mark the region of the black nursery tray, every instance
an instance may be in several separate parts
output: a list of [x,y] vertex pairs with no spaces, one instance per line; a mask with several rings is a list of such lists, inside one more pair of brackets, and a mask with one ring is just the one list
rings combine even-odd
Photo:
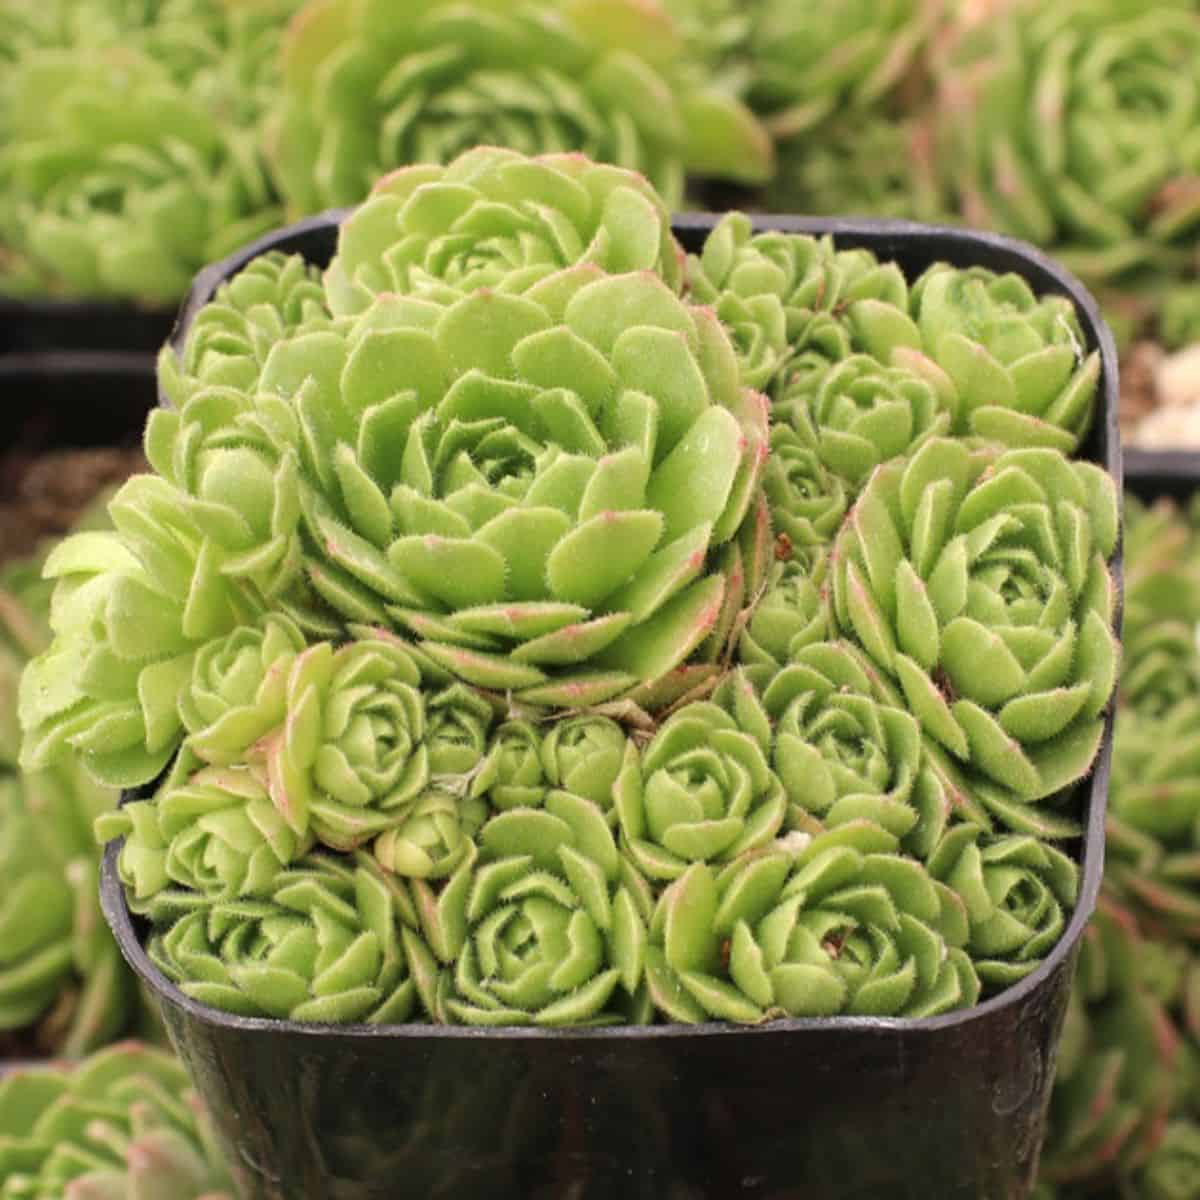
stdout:
[[[148,960],[115,869],[120,845],[107,847],[102,880],[103,907],[127,959],[161,1003],[167,1027],[245,1178],[246,1200],[441,1198],[503,1200],[752,1200],[1019,1200],[1031,1191],[1078,942],[1100,887],[1112,717],[1100,756],[1080,798],[1085,822],[1081,899],[1062,940],[1031,976],[976,1008],[928,1019],[831,1018],[782,1020],[754,1028],[723,1024],[572,1029],[483,1029],[426,1025],[329,1027],[236,1017],[183,996]],[[1071,276],[1029,246],[996,236],[892,222],[759,218],[759,228],[832,235],[840,247],[864,247],[899,263],[911,279],[936,260],[1020,273],[1037,291],[1065,294],[1076,304],[1089,347],[1100,349],[1103,367],[1099,415],[1082,453],[1120,479],[1116,350],[1090,296]],[[198,275],[172,338],[178,348],[193,317],[218,286],[258,254],[276,248],[324,266],[334,252],[339,213],[327,213],[271,235]],[[674,229],[687,250],[698,250],[715,218],[683,214]]]
[[0,295],[0,355],[19,353],[74,352],[156,353],[169,336],[175,319],[175,310],[137,307],[133,305],[110,302],[38,299],[26,300]]
[[1125,464],[1125,481],[1127,489],[1148,502],[1163,495],[1182,500],[1190,498],[1200,487],[1200,452],[1147,450],[1129,448],[1124,452]]

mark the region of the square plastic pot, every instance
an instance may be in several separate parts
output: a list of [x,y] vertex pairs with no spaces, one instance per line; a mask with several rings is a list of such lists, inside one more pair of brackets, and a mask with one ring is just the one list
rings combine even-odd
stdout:
[[[1062,940],[1031,976],[975,1008],[925,1020],[846,1018],[778,1021],[756,1028],[727,1025],[620,1027],[591,1030],[477,1029],[426,1025],[329,1027],[232,1016],[187,999],[149,962],[115,869],[120,845],[108,846],[102,880],[102,903],[124,954],[159,1002],[170,1034],[214,1117],[251,1200],[391,1200],[396,1197],[508,1200],[750,1200],[1019,1200],[1031,1191],[1078,942],[1100,886],[1112,719],[1099,758],[1079,797],[1084,824],[1081,899]],[[1120,478],[1115,349],[1092,300],[1076,281],[1038,252],[1005,238],[900,223],[769,218],[760,227],[832,235],[840,247],[860,246],[897,261],[911,279],[936,260],[1018,272],[1038,291],[1066,294],[1075,302],[1089,347],[1101,350],[1103,373],[1097,420],[1082,453]],[[183,308],[174,339],[181,345],[193,316],[220,284],[259,252],[277,248],[325,265],[335,249],[337,212],[285,229],[200,274]],[[714,218],[682,215],[674,228],[687,249],[697,250]]]

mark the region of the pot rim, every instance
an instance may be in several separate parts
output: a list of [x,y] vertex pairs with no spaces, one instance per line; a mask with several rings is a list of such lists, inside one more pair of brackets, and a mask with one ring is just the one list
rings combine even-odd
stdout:
[[[1086,789],[1084,830],[1079,840],[1080,887],[1078,900],[1063,935],[1034,971],[990,998],[968,1008],[925,1018],[842,1016],[819,1018],[781,1018],[750,1026],[727,1022],[548,1028],[535,1026],[477,1027],[432,1024],[319,1024],[264,1017],[246,1017],[218,1010],[188,997],[151,962],[137,934],[116,866],[123,839],[113,839],[105,848],[101,876],[101,906],[122,953],[141,981],[162,1001],[207,1025],[251,1033],[360,1040],[374,1038],[595,1041],[838,1033],[888,1035],[901,1031],[934,1035],[991,1016],[1016,1005],[1043,986],[1075,950],[1095,906],[1103,874],[1105,817],[1116,704],[1110,701],[1106,714],[1101,748],[1089,774],[1075,786]],[[984,265],[1021,274],[1038,292],[1063,294],[1075,304],[1089,347],[1100,351],[1102,369],[1098,411],[1092,434],[1100,437],[1099,464],[1110,474],[1120,495],[1122,484],[1122,456],[1117,424],[1118,362],[1114,340],[1091,295],[1076,277],[1040,250],[1007,235],[897,220],[756,215],[751,218],[755,232],[803,233],[867,245],[883,259],[895,259],[932,242],[940,252],[928,257],[930,263],[944,259],[958,265]],[[256,257],[271,250],[292,249],[313,235],[328,234],[353,208],[328,210],[269,233],[198,273],[182,305],[168,344],[178,352],[196,315],[224,283]],[[672,216],[672,228],[677,237],[700,239],[721,219],[721,214],[683,213]],[[1114,624],[1119,637],[1123,590],[1121,539],[1108,563],[1118,592]],[[160,389],[159,404],[168,404]],[[135,794],[126,791],[122,804]]]

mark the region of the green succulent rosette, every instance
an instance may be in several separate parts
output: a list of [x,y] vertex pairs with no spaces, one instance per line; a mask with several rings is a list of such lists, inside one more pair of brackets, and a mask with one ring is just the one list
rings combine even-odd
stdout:
[[1200,565],[1195,552],[1195,535],[1186,515],[1166,497],[1146,506],[1129,493],[1125,497],[1125,568],[1121,704],[1149,717],[1169,716],[1177,704],[1188,704],[1200,697],[1200,652],[1194,631],[1200,610]]
[[905,78],[940,16],[943,3],[920,0],[884,0],[883,4],[862,0],[831,6],[812,0],[766,0],[751,7],[753,76],[750,95],[757,111],[765,112],[769,130],[782,143],[812,132],[839,110],[867,111],[879,105]]
[[834,614],[837,627],[853,637],[882,672],[897,683],[936,760],[968,771],[975,792],[1007,820],[1020,820],[1027,803],[1055,794],[1086,774],[1098,750],[1117,671],[1117,645],[1112,630],[1115,592],[1106,562],[1116,543],[1118,522],[1113,482],[1098,468],[1047,449],[972,451],[962,443],[934,438],[911,457],[878,467],[837,537],[833,575]]
[[146,947],[152,962],[188,996],[210,1006],[236,1014],[321,1023],[398,1023],[408,1019],[416,995],[401,942],[401,920],[415,918],[400,882],[383,871],[363,852],[351,859],[313,852],[277,874],[269,891],[261,897],[233,899],[203,898],[172,923],[157,926]]
[[805,647],[826,641],[829,633],[829,608],[826,592],[829,556],[823,548],[810,546],[805,550],[793,549],[790,541],[785,548],[787,557],[773,563],[768,574],[764,591],[739,636],[738,657],[740,663],[750,666],[764,666],[777,669],[794,659]]
[[1035,837],[1021,833],[983,839],[980,827],[969,822],[957,824],[946,831],[926,861],[931,874],[955,890],[963,901],[972,928],[967,946],[982,984],[994,990],[1006,987],[1033,971],[1059,941],[1077,901],[1079,888],[1079,865],[1061,851]]
[[741,213],[726,214],[707,237],[701,253],[688,258],[688,286],[694,299],[713,306],[733,337],[745,385],[762,389],[772,382],[793,353],[814,344],[832,357],[849,344],[841,314],[862,299],[878,299],[904,306],[908,288],[896,264],[881,264],[866,250],[835,250],[832,239],[768,231],[755,235],[751,219]]
[[539,809],[514,808],[493,816],[478,833],[479,853],[469,857],[437,891],[421,879],[409,883],[421,930],[404,929],[404,943],[413,977],[425,1008],[436,1022],[483,1026],[604,1024],[619,1021],[648,1022],[650,1013],[643,979],[646,933],[652,902],[649,886],[620,851],[603,811],[589,799],[552,789]]
[[[1036,296],[1028,282],[1014,273],[997,274],[981,267],[957,268],[939,263],[925,272],[911,288],[910,309],[920,341],[913,337],[914,330],[891,329],[879,311],[863,317],[864,342],[880,336],[893,358],[930,377],[955,413],[953,431],[1020,448],[1047,447],[1074,454],[1091,425],[1101,370],[1099,350],[1088,352],[1072,301],[1060,295]],[[930,358],[942,371],[929,367]]]
[[[322,326],[329,316],[319,273],[299,256],[271,251],[253,259],[231,279],[221,284],[214,297],[193,316],[181,354],[166,346],[158,357],[158,376],[164,392],[174,406],[181,409],[196,393],[210,389],[235,389],[244,393],[254,391],[274,343],[294,335],[301,327],[311,330]],[[221,392],[225,405],[231,401],[227,391]],[[210,392],[209,405],[216,400]]]
[[297,212],[356,202],[380,174],[413,163],[445,163],[476,144],[504,146],[528,154],[580,151],[594,159],[641,172],[672,204],[681,197],[684,171],[757,182],[771,169],[771,140],[746,108],[715,87],[706,87],[673,24],[659,8],[620,0],[581,0],[514,7],[487,0],[466,4],[427,0],[402,12],[384,0],[313,0],[293,22],[284,47],[284,96],[274,134],[274,165],[288,200]]
[[769,435],[770,456],[763,477],[763,491],[770,507],[771,522],[776,538],[776,553],[786,559],[794,551],[828,544],[841,522],[848,504],[847,489],[841,477],[827,468],[810,436],[811,425],[801,424],[802,434],[791,426],[787,406],[777,397],[773,409],[774,422]]
[[554,722],[545,734],[540,751],[545,778],[552,785],[589,800],[607,814],[612,811],[614,800],[613,788],[625,762],[627,737],[623,728],[610,718],[593,715],[581,715]]
[[473,839],[488,816],[488,807],[482,800],[465,798],[454,792],[434,786],[417,797],[407,809],[402,821],[378,836],[373,843],[372,852],[379,863],[392,874],[419,879],[441,879],[451,874],[461,862],[473,852]]
[[0,158],[0,237],[6,262],[0,285],[11,290],[168,304],[178,300],[197,270],[280,223],[281,211],[251,131],[228,131],[218,112],[178,83],[164,65],[132,45],[115,45],[98,50],[93,46],[36,48],[21,56],[6,72],[1,120],[7,137]]
[[[543,734],[534,723],[527,721],[507,721],[493,731],[486,756],[476,770],[470,785],[470,795],[474,798],[484,797],[491,809],[502,811],[512,808],[535,808],[541,805],[549,785],[543,763],[541,750]],[[572,763],[582,763],[586,758],[586,753],[576,760],[572,754]],[[591,778],[589,772],[581,778]]]
[[631,739],[613,792],[623,849],[643,874],[655,880],[676,879],[693,863],[724,863],[770,843],[782,829],[788,809],[784,788],[760,742],[718,704],[697,701],[676,710],[641,752]]
[[510,149],[481,145],[456,157],[445,166],[424,163],[399,168],[376,183],[368,199],[341,226],[337,253],[325,274],[324,287],[334,314],[361,313],[377,294],[391,292],[449,301],[488,286],[516,295],[568,266],[591,262],[611,275],[638,270],[653,271],[677,292],[682,286],[682,254],[671,233],[669,212],[654,189],[636,172],[592,161],[580,154],[546,154],[531,158]]
[[799,851],[786,844],[735,860],[718,874],[706,863],[694,863],[662,893],[655,910],[646,957],[647,978],[654,1006],[671,1021],[693,1023],[714,1018],[753,1024],[773,1016],[814,1017],[847,1014],[921,1017],[969,1005],[979,996],[979,981],[964,949],[967,924],[960,900],[930,877],[920,863],[897,854],[897,840],[877,825],[863,820],[797,843]]
[[130,1022],[137,1004],[132,983],[101,914],[98,899],[99,869],[90,831],[93,820],[113,804],[113,793],[94,784],[77,768],[63,768],[0,779],[0,873],[5,881],[0,897],[0,1031],[17,1032],[33,1027],[40,1048],[71,1058],[83,1054],[120,1034]]
[[1043,5],[1027,0],[1011,5],[1003,18],[979,23],[946,58],[939,106],[943,161],[965,218],[972,224],[1005,231],[1049,249],[1088,282],[1116,282],[1132,274],[1173,270],[1200,218],[1200,195],[1195,186],[1200,157],[1200,65],[1200,13],[1187,4],[1137,5],[1120,0]]
[[722,685],[715,697],[741,728],[750,731],[767,754],[789,805],[785,829],[813,833],[867,819],[902,841],[905,850],[924,858],[939,840],[949,818],[953,794],[923,754],[920,726],[899,704],[896,694],[883,686],[870,663],[851,643],[825,641],[804,646],[777,672],[762,672],[758,667],[737,672]]
[[950,433],[952,415],[943,395],[929,378],[905,366],[885,366],[869,354],[854,354],[831,363],[815,362],[811,357],[784,370],[776,386],[773,409],[779,423],[772,432],[772,438],[790,433],[796,442],[818,456],[824,467],[853,489],[861,488],[872,471],[882,462],[914,452],[929,439]]
[[1188,1200],[1200,1191],[1200,1127],[1193,1121],[1177,1120],[1168,1125],[1161,1142],[1134,1178],[1133,1193],[1142,1200]]
[[[336,649],[327,641],[312,645],[296,658],[286,683],[286,715],[282,725],[260,742],[274,805],[292,830],[303,837],[310,829],[325,846],[348,851],[400,823],[429,778],[434,751],[428,737],[428,706],[419,688],[420,674],[409,655],[392,641],[374,639],[350,642]],[[454,751],[445,744],[438,749],[443,757]]]
[[132,910],[157,915],[163,906],[177,901],[180,888],[214,902],[269,895],[280,872],[313,848],[312,834],[296,835],[274,805],[264,770],[239,765],[201,768],[189,775],[176,770],[152,800],[133,800],[96,821],[97,835],[104,841],[123,836],[117,866]]
[[709,551],[730,542],[750,510],[767,447],[764,401],[739,388],[731,345],[713,314],[681,303],[660,280],[644,273],[609,277],[583,263],[547,278],[520,296],[483,289],[442,308],[428,301],[381,296],[345,336],[327,329],[276,342],[262,371],[250,413],[240,400],[198,393],[180,411],[156,410],[147,429],[147,455],[161,475],[189,495],[186,510],[227,553],[226,576],[294,616],[307,633],[327,637],[349,622],[404,629],[415,636],[430,671],[543,704],[571,706],[608,700],[672,672],[745,602],[710,561]]
[[778,169],[766,189],[767,211],[835,216],[857,215],[946,225],[951,218],[950,203],[939,173],[931,114],[924,106],[905,114],[850,112],[827,120],[819,137],[798,137],[777,146]]
[[1115,889],[1150,920],[1188,941],[1200,940],[1200,903],[1196,891],[1200,875],[1200,783],[1196,771],[1197,751],[1194,727],[1198,707],[1194,701],[1179,705],[1167,719],[1142,717],[1125,710],[1119,716],[1114,746],[1111,809],[1106,823],[1109,852],[1107,875]]
[[76,752],[99,781],[124,788],[155,779],[173,756],[184,733],[177,703],[179,692],[190,678],[196,653],[208,643],[256,620],[262,602],[243,582],[223,572],[231,557],[180,508],[179,496],[165,480],[143,474],[125,483],[108,507],[116,530],[79,532],[65,539],[48,555],[43,573],[56,582],[51,617],[54,642],[26,668],[21,680],[19,715],[24,733],[21,766],[38,770]]
[[181,1064],[165,1051],[127,1041],[98,1052],[73,1069],[56,1066],[19,1070],[0,1080],[0,1197],[6,1200],[65,1197],[169,1197],[173,1200],[235,1200],[235,1185],[218,1149],[209,1117],[200,1104]]

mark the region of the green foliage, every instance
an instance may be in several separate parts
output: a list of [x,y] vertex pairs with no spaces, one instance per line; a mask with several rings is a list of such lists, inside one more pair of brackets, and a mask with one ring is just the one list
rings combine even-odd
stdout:
[[209,1119],[200,1106],[181,1064],[163,1051],[129,1041],[98,1052],[72,1070],[59,1066],[21,1070],[0,1080],[0,1196],[5,1200],[24,1200],[28,1197],[94,1196],[121,1200],[157,1196],[180,1200],[234,1200],[234,1186],[215,1143]]

